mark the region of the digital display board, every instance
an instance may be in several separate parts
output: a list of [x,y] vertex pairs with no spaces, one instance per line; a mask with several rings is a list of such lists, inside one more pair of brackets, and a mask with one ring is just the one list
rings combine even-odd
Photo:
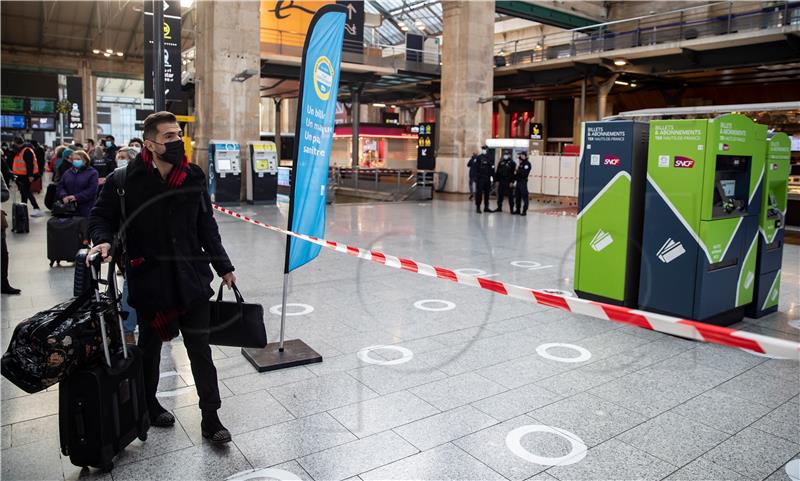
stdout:
[[12,112],[24,112],[24,98],[20,97],[7,97],[5,96],[0,99],[0,110],[5,113]]
[[2,128],[15,129],[24,129],[26,126],[26,120],[25,116],[19,115],[2,115],[1,120]]
[[30,106],[29,108],[30,112],[35,113],[55,113],[55,100],[51,99],[31,98],[29,101]]
[[46,130],[50,131],[55,130],[55,117],[30,117],[30,128],[33,130]]

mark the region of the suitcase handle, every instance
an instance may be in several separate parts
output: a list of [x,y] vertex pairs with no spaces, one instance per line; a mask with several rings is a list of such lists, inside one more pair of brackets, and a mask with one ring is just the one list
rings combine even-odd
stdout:
[[[109,272],[107,281],[108,285],[107,293],[111,295],[119,325],[119,330],[123,351],[124,360],[128,358],[127,346],[124,338],[123,325],[120,310],[118,295],[116,288],[115,269],[116,264],[112,255],[112,262],[109,266]],[[98,253],[96,253],[89,257],[89,261],[93,282],[95,298],[98,304],[102,301],[100,291],[102,260]],[[104,316],[98,315],[100,322],[101,334],[103,345],[104,354],[108,368],[112,367],[110,351],[107,334],[107,329]]]

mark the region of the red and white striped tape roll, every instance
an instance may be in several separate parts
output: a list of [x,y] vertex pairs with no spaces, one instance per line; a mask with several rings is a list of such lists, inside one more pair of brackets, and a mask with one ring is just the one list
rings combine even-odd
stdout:
[[415,273],[484,289],[499,294],[574,313],[611,321],[628,324],[689,339],[733,347],[776,358],[800,359],[800,343],[720,326],[578,298],[562,291],[533,289],[476,276],[462,274],[454,271],[383,253],[300,234],[256,220],[226,208],[214,205],[214,209],[224,214],[267,229],[304,240],[338,252]]

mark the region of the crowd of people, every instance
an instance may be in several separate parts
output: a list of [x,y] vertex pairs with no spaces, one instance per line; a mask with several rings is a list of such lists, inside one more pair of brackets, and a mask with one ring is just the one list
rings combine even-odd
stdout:
[[[44,204],[56,216],[67,215],[88,218],[108,175],[115,169],[132,161],[142,151],[143,141],[138,138],[131,138],[125,148],[117,146],[113,135],[107,135],[96,144],[93,138],[52,147],[42,145],[35,140],[28,140],[18,136],[10,144],[3,141],[0,156],[2,164],[2,180],[6,187],[16,185],[20,197],[14,201],[31,206],[30,217],[41,217],[45,215],[35,195],[45,189]],[[21,289],[13,288],[8,279],[8,253],[5,236],[8,225],[5,210],[3,214],[2,267],[2,294],[16,295],[21,293]]]
[[[513,161],[510,150],[503,150],[501,159],[495,168],[495,162],[489,152],[488,147],[484,145],[481,149],[481,153],[474,152],[468,162],[470,199],[475,199],[477,213],[481,213],[481,203],[485,212],[502,212],[502,206],[506,197],[508,200],[510,213],[526,216],[529,205],[529,194],[527,182],[531,171],[531,165],[526,152],[518,152],[518,163]],[[489,200],[494,183],[496,183],[497,208],[492,211],[489,207]]]

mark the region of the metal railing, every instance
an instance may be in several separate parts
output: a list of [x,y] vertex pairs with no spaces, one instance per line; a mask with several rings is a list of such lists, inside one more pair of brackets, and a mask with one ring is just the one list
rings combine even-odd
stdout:
[[423,185],[418,182],[418,172],[411,169],[353,168],[331,167],[329,177],[334,186],[334,190],[339,194],[351,197],[361,197],[381,201],[395,202],[413,199],[417,200],[416,194],[424,187],[433,187],[428,185]]
[[584,27],[566,31],[505,42],[495,46],[501,53],[495,57],[495,66],[501,66],[532,63],[604,52],[712,37],[729,34],[800,25],[800,3],[786,1],[771,7],[741,12],[742,2],[720,2]]

